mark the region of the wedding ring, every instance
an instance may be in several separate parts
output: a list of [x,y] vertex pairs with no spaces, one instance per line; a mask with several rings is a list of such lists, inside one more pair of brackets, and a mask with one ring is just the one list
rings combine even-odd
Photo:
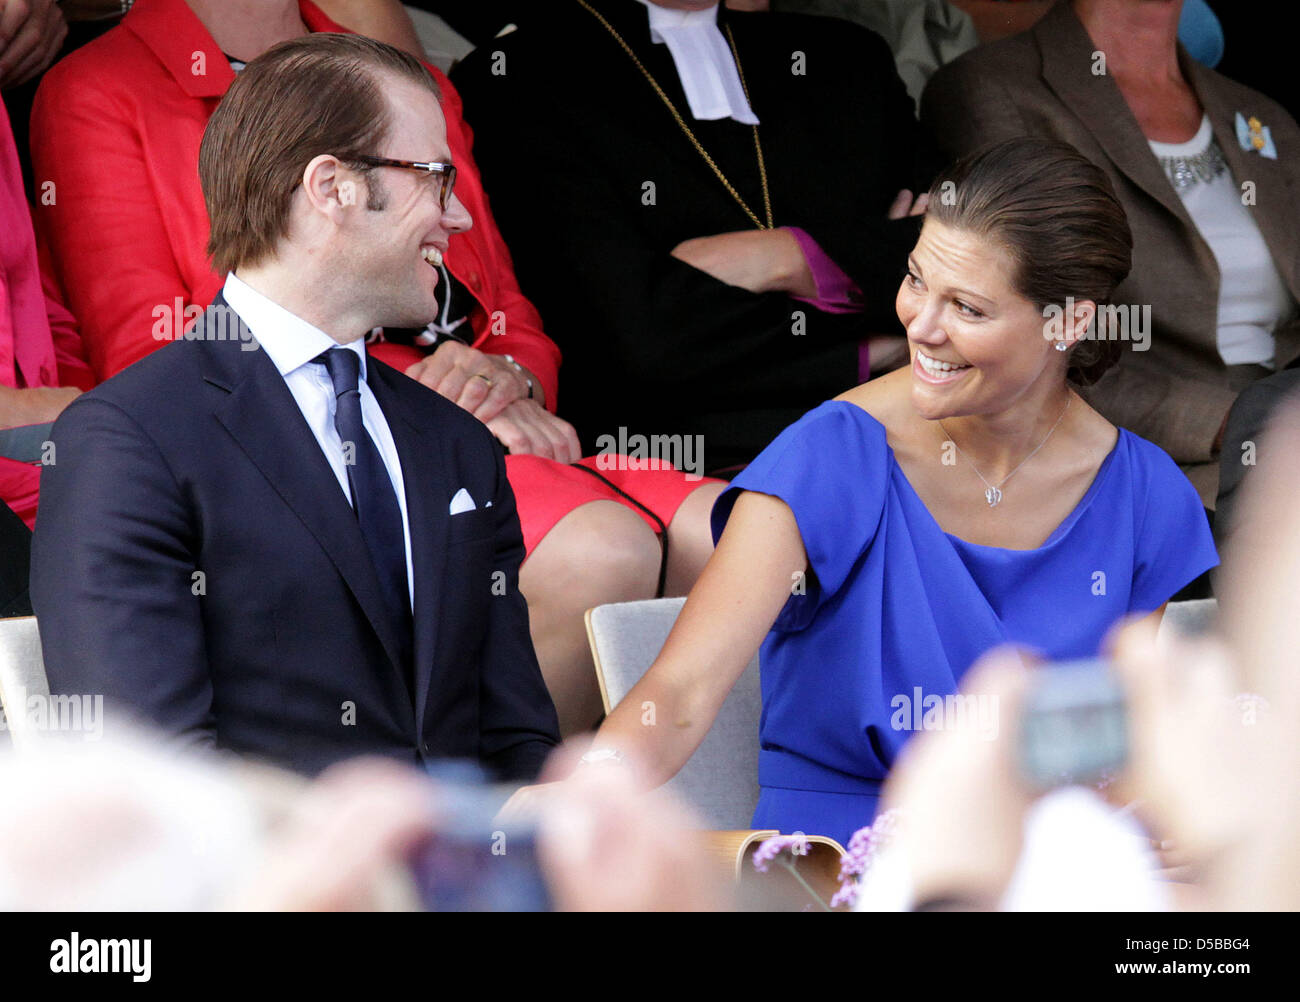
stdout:
[[476,373],[473,378],[477,378],[481,379],[486,382],[490,389],[494,385],[494,381],[489,377],[480,373]]

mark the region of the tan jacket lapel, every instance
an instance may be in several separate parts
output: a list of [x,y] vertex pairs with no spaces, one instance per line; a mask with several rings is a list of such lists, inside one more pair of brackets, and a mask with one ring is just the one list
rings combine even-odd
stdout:
[[1191,219],[1145,139],[1136,119],[1113,79],[1108,74],[1094,74],[1094,53],[1099,51],[1066,0],[1056,4],[1033,29],[1042,59],[1044,80],[1065,106],[1081,120],[1118,169],[1189,228],[1194,229]]

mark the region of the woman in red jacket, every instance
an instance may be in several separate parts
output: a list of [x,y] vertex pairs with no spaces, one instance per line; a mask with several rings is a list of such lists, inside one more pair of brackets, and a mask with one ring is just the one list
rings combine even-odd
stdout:
[[[58,63],[44,78],[33,111],[33,160],[37,182],[51,182],[54,195],[35,215],[50,248],[53,271],[79,321],[87,358],[99,379],[107,378],[182,332],[223,286],[205,254],[209,225],[197,176],[197,150],[208,118],[242,65],[276,43],[312,31],[343,31],[306,0],[139,0],[118,27]],[[506,468],[516,495],[528,555],[521,572],[521,588],[528,600],[534,643],[566,735],[591,727],[601,712],[582,616],[585,609],[604,602],[686,593],[711,551],[707,514],[722,485],[668,469],[608,469],[636,464],[581,459],[574,430],[555,415],[559,353],[516,283],[510,256],[497,230],[471,155],[471,134],[462,117],[459,96],[443,73],[431,70],[442,91],[449,141],[458,172],[455,192],[475,220],[472,229],[453,237],[445,260],[448,295],[460,308],[400,343],[377,341],[368,350],[476,414],[509,449]]]

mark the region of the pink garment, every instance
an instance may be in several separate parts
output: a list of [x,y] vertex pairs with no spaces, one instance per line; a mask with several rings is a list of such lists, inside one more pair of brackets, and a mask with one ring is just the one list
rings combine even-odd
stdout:
[[12,387],[57,386],[57,364],[40,274],[34,233],[7,111],[0,101],[0,383]]
[[[0,385],[17,388],[75,385],[85,389],[93,385],[89,369],[81,358],[76,323],[69,312],[45,292],[33,227],[7,111],[0,101]],[[39,493],[40,467],[0,457],[0,496],[30,528],[34,525]]]
[[785,227],[795,238],[812,273],[818,292],[817,298],[793,297],[816,307],[824,312],[838,314],[862,312],[862,292],[851,278],[825,252],[810,234],[798,227]]
[[[862,293],[854,281],[825,252],[810,234],[798,227],[785,227],[795,238],[812,273],[818,292],[818,298],[792,297],[828,313],[855,313],[862,311]],[[859,344],[858,361],[858,377],[860,382],[866,382],[870,376],[869,342],[865,340]]]

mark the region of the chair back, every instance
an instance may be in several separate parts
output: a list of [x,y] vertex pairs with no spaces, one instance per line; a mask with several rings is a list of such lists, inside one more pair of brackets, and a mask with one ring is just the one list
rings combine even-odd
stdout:
[[1170,631],[1185,635],[1196,635],[1213,629],[1217,623],[1218,611],[1218,601],[1213,598],[1168,602],[1158,630],[1158,640],[1162,641],[1166,639]]
[[49,697],[49,689],[43,662],[41,643],[35,616],[0,619],[0,707],[4,711],[6,727],[17,749],[21,750],[33,738],[29,733],[28,698],[32,696]]
[[[757,781],[761,703],[758,659],[755,655],[725,701],[706,737],[680,772],[664,786],[691,805],[709,828],[723,830],[749,829],[760,791]],[[586,623],[606,713],[620,703],[657,657],[686,599],[672,598],[602,605],[587,611]],[[645,716],[655,712],[652,706],[637,711]],[[671,721],[655,720],[654,726],[671,726]]]

